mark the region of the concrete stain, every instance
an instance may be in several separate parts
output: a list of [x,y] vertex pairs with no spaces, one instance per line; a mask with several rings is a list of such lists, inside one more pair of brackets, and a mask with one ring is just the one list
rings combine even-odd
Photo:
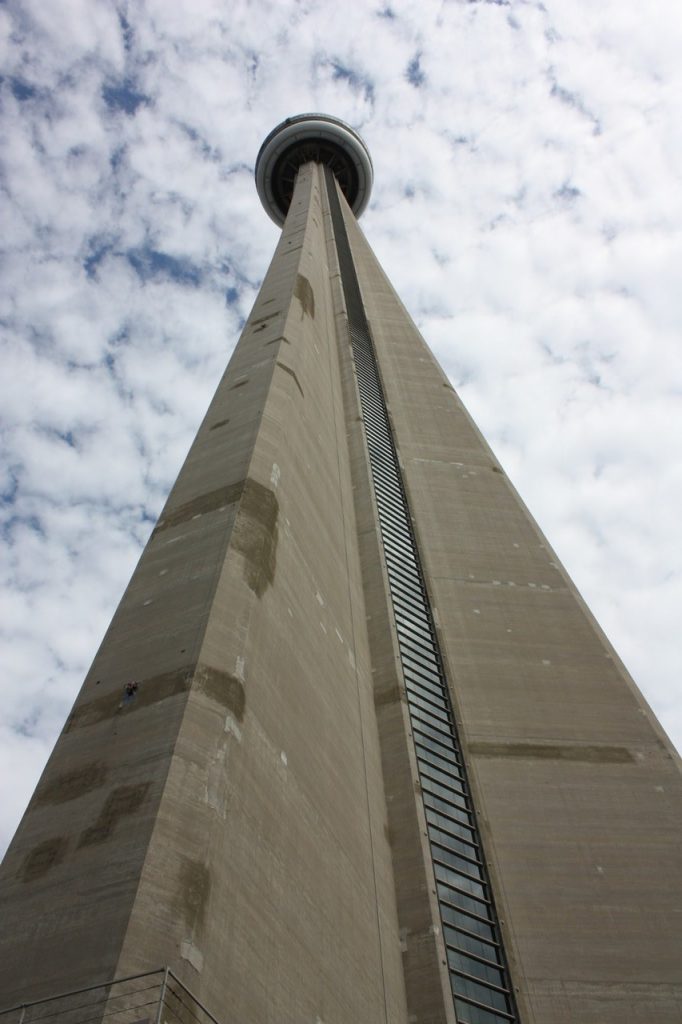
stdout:
[[149,788],[149,781],[133,785],[120,786],[111,791],[105,802],[95,823],[81,833],[78,844],[78,848],[96,844],[103,842],[109,838],[121,819],[137,812],[141,806]]
[[219,488],[199,496],[163,514],[152,534],[152,538],[167,529],[177,526],[198,516],[238,502],[242,493],[244,481]]
[[220,420],[213,424],[209,429],[214,430],[219,428],[229,423],[229,417],[224,419]]
[[73,800],[102,786],[106,780],[107,770],[103,762],[90,762],[77,769],[61,773],[57,775],[38,787],[31,806],[39,806],[62,803]]
[[314,319],[315,315],[315,302],[313,289],[308,279],[301,274],[297,274],[294,290],[294,296],[299,300],[304,314],[308,315]]
[[491,757],[506,757],[609,764],[634,763],[635,759],[630,751],[626,747],[606,746],[584,746],[563,744],[559,745],[524,743],[498,743],[474,742],[468,745],[468,752],[473,755]]
[[229,711],[237,721],[242,722],[245,708],[245,694],[244,687],[241,681],[229,673],[201,664],[197,669],[195,675],[197,689]]
[[239,509],[231,540],[232,545],[244,558],[244,577],[247,585],[260,598],[274,579],[276,564],[279,505],[274,492],[263,485],[247,477],[245,482]]
[[250,327],[255,327],[258,325],[263,324],[277,316],[280,315],[280,311],[276,311],[251,321]]
[[136,711],[187,691],[191,684],[194,666],[184,666],[179,668],[138,681],[138,687],[135,700],[121,707],[123,687],[117,689],[93,700],[75,707],[68,720],[64,731],[68,732],[78,728],[90,726],[112,717],[117,713],[126,714]]
[[23,882],[33,881],[47,873],[50,869],[63,861],[68,843],[65,837],[53,837],[42,842],[33,848],[26,856],[19,872],[19,876]]
[[304,393],[297,376],[294,370],[280,361],[277,361],[276,365],[290,375],[293,379],[297,386],[302,397],[304,397]]
[[183,857],[180,869],[175,901],[176,909],[189,929],[194,930],[202,927],[204,921],[206,908],[210,894],[211,882],[209,870],[205,864],[199,861]]
[[397,703],[403,699],[403,695],[399,686],[395,685],[384,690],[375,692],[374,697],[374,701],[375,707],[380,707],[385,705]]

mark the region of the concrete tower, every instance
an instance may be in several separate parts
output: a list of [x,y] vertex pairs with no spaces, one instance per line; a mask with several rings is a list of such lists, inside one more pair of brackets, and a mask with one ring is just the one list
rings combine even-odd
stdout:
[[65,1020],[311,1024],[674,1024],[682,1020],[682,828],[680,774],[672,747],[444,376],[377,263],[356,222],[372,189],[372,160],[357,133],[333,117],[306,115],[285,121],[266,138],[255,167],[259,197],[283,232],[251,316],[7,855],[1,879],[0,1007],[23,1004],[0,1021]]

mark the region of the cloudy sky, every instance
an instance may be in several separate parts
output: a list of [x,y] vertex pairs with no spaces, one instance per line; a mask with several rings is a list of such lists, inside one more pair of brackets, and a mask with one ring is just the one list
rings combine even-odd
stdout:
[[2,531],[0,762],[0,849],[11,836],[254,300],[278,233],[261,209],[253,183],[254,158],[267,131],[289,114],[312,110],[334,113],[360,129],[374,157],[376,187],[362,226],[412,314],[675,743],[682,747],[681,623],[682,375],[679,328],[682,318],[682,19],[678,0],[391,0],[356,0],[346,8],[331,0],[6,0],[0,3],[2,174]]

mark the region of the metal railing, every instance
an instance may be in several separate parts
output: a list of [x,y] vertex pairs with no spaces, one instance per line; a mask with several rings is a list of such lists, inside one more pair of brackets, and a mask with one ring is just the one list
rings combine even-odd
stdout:
[[22,1003],[0,1011],[0,1024],[221,1024],[167,966],[155,970],[57,994],[37,1000]]

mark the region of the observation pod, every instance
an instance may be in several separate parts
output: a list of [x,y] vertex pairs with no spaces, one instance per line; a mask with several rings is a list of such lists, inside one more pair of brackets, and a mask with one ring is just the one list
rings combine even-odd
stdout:
[[356,131],[340,119],[319,113],[309,113],[288,118],[280,124],[267,136],[258,153],[255,171],[256,187],[264,209],[278,226],[283,226],[291,200],[299,166],[311,161],[328,166],[334,174],[356,218],[360,216],[369,202],[373,181],[373,166],[367,146]]

